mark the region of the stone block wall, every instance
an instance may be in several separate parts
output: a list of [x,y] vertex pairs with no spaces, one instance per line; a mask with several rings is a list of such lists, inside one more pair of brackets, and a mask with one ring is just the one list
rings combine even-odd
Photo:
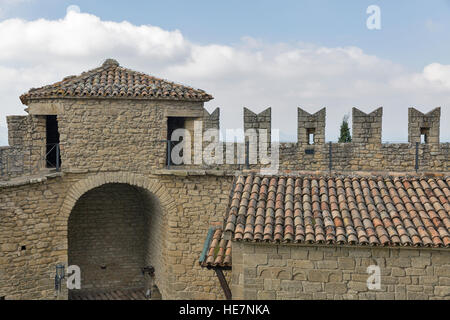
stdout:
[[233,177],[225,176],[203,176],[161,176],[161,181],[177,205],[177,215],[170,217],[168,223],[167,241],[168,245],[166,253],[169,286],[168,290],[173,293],[169,296],[176,299],[223,299],[224,295],[217,278],[214,272],[206,270],[200,267],[199,260],[208,230],[210,226],[221,226],[226,213]]
[[32,175],[37,173],[45,168],[46,142],[46,120],[45,116],[11,116],[7,117],[8,127],[8,134],[9,146],[5,147],[0,147],[0,181],[9,179],[25,175]]
[[24,145],[25,143],[26,135],[28,134],[29,126],[29,116],[7,116],[8,136],[8,141],[10,146]]
[[244,108],[243,114],[244,124],[244,131],[248,130],[249,129],[264,129],[268,130],[268,133],[270,137],[271,127],[271,108],[268,108],[261,112],[257,114],[247,108]]
[[[381,143],[382,108],[378,109],[369,114],[362,112],[355,108],[353,113],[354,119],[354,140],[350,143],[325,143],[325,108],[313,114],[298,108],[298,142],[279,143],[279,171],[329,171],[331,161],[331,170],[341,172],[365,171],[378,172],[415,172],[416,160],[416,143]],[[446,172],[450,170],[450,143],[433,143],[437,138],[431,133],[428,142],[418,145],[418,172]],[[213,168],[237,170],[245,169],[245,145],[241,143],[231,143],[227,142],[222,145],[223,164],[181,166],[185,168]],[[261,117],[244,107],[244,129],[254,129],[259,128]],[[438,127],[439,117],[439,108],[429,113],[433,118],[426,123],[433,123],[433,129]],[[267,113],[264,118],[265,127],[270,126],[270,114],[267,109],[262,113]],[[259,169],[265,166],[258,160],[257,164],[250,163],[250,169]],[[314,132],[314,144],[308,144],[308,132]],[[410,127],[418,127],[414,123],[421,120],[417,118],[410,118]],[[228,158],[227,153],[228,148],[233,149],[234,153],[232,157]],[[250,155],[256,151],[251,146]],[[439,132],[434,129],[429,132]]]
[[[55,265],[61,262],[67,266],[69,253],[71,249],[69,217],[75,217],[89,214],[89,218],[81,219],[78,229],[85,228],[93,237],[89,243],[96,249],[91,251],[94,262],[94,273],[108,254],[124,248],[113,239],[106,240],[96,244],[94,227],[90,223],[106,221],[106,213],[112,217],[106,226],[115,230],[109,237],[116,236],[122,228],[132,228],[139,232],[136,220],[129,217],[140,209],[132,203],[138,198],[150,214],[146,223],[150,233],[144,246],[146,263],[154,266],[158,286],[164,299],[224,299],[223,291],[214,272],[201,269],[199,259],[209,227],[220,225],[227,208],[233,176],[189,176],[149,174],[139,175],[127,172],[107,173],[63,173],[56,177],[32,180],[0,187],[0,296],[9,299],[55,299],[54,285]],[[87,192],[108,182],[128,184],[125,190],[112,191],[106,188],[99,194]],[[95,197],[89,206],[83,203],[82,194]],[[100,205],[100,199],[107,200],[112,203]],[[74,203],[74,210],[67,204],[68,200]],[[61,298],[67,297],[67,291],[63,290]],[[90,251],[87,242],[81,245]],[[138,185],[137,192],[129,192]]]
[[441,107],[434,109],[427,113],[423,113],[414,108],[409,108],[408,113],[408,141],[414,144],[417,142],[421,143],[421,134],[426,134],[427,138],[427,143],[434,144],[439,144],[440,128],[440,123]]
[[[250,152],[259,152],[260,147],[267,151],[270,147],[271,137],[271,109],[270,107],[257,114],[246,108],[244,108],[243,113],[244,132],[247,132],[247,130],[254,129],[256,135],[258,139],[258,144],[255,148],[254,151],[250,150]],[[266,139],[265,143],[259,142],[265,140],[261,140],[261,132],[260,130],[266,130],[266,137],[262,137]],[[248,138],[245,139],[248,141]]]
[[[155,283],[160,291],[165,294],[169,285],[167,278],[165,253],[167,250],[167,222],[168,218],[157,196],[146,189],[138,188],[143,206],[146,212],[145,219],[145,226],[144,230],[145,234],[144,238],[145,242],[144,247],[145,254],[144,261],[144,266],[152,266],[155,271]],[[149,276],[145,275],[144,284],[146,288],[150,286]]]
[[25,156],[26,154],[24,148],[20,147],[0,147],[0,181],[6,180],[26,174],[27,171],[25,167]]
[[220,127],[220,108],[216,108],[212,113],[209,113],[205,108],[204,111],[204,115],[202,120],[203,122],[203,130],[207,130],[211,128],[214,129],[219,129]]
[[[411,172],[415,171],[416,149],[415,145],[405,143],[372,145],[351,143],[335,143],[311,146],[303,146],[298,147],[295,143],[282,143],[280,146],[280,170],[309,170],[328,171],[330,162],[330,146],[331,148],[331,161],[332,171],[345,172],[359,171],[382,172]],[[438,145],[420,144],[418,148],[418,172],[448,172],[450,169],[450,143],[441,143]],[[314,149],[314,154],[307,154],[307,149]]]
[[[90,172],[114,170],[127,170],[137,172],[145,172],[166,167],[167,143],[167,116],[186,116],[185,127],[193,132],[196,120],[203,120],[200,131],[219,127],[219,108],[210,114],[200,103],[184,102],[150,102],[135,100],[125,101],[113,100],[109,101],[86,99],[71,100],[66,99],[51,110],[57,110],[61,144],[62,171]],[[381,143],[381,127],[382,109],[380,108],[368,114],[353,108],[353,141],[349,143],[325,143],[325,108],[313,114],[298,108],[298,143],[280,143],[280,151],[279,155],[280,171],[317,170],[329,170],[331,161],[331,167],[333,171],[350,172],[354,171],[411,172],[415,170],[416,148],[415,140],[420,139],[421,130],[426,128],[429,142],[420,144],[418,148],[418,172],[444,172],[450,170],[450,143],[439,143],[439,129],[440,107],[424,115],[411,107],[409,113],[409,143]],[[1,148],[0,156],[2,160],[0,180],[36,173],[45,166],[45,115],[32,115],[25,117],[10,117],[11,141],[15,147]],[[217,169],[240,170],[245,168],[245,145],[241,143],[227,143],[222,144],[223,151],[217,156],[223,160],[211,164],[203,162],[192,155],[190,163],[177,167],[183,169]],[[271,122],[271,108],[257,114],[244,107],[244,129],[268,129],[270,134]],[[191,150],[201,154],[200,147],[204,150],[210,143],[202,143],[199,136],[192,136]],[[250,169],[258,169],[265,166],[258,156],[258,164],[253,164],[250,156]],[[249,148],[250,155],[256,160],[259,146]],[[314,131],[314,144],[308,144],[308,133]],[[228,159],[227,146],[234,148],[234,154]],[[19,153],[24,160],[18,166],[16,158]],[[270,140],[265,146],[270,155]]]
[[[232,256],[233,262],[232,289],[233,299],[371,299],[375,300],[390,299],[402,300],[429,299],[445,299],[450,300],[450,254],[448,250],[393,248],[331,247],[237,243],[233,243]],[[376,290],[368,290],[367,281],[369,275],[366,268],[370,265],[376,265],[380,267],[381,275],[381,288]]]
[[[69,265],[78,265],[82,271],[81,278],[82,286],[81,291],[93,291],[101,289],[138,288],[144,287],[144,280],[141,270],[145,265],[145,260],[148,250],[146,246],[148,236],[157,230],[148,223],[149,217],[152,213],[142,200],[140,192],[133,187],[123,184],[107,184],[91,190],[82,196],[73,209],[68,222],[68,251]],[[161,243],[157,242],[156,246]]]
[[61,146],[62,169],[71,169],[97,171],[120,170],[147,172],[156,168],[164,168],[166,164],[167,117],[175,112],[177,116],[188,115],[193,111],[203,114],[202,103],[167,101],[112,100],[107,102],[100,100],[64,100],[63,111],[58,117]]
[[314,144],[325,144],[325,131],[326,109],[324,108],[313,114],[311,114],[301,108],[297,108],[298,117],[297,118],[298,123],[297,130],[298,137],[297,140],[298,144],[303,145],[309,145],[309,135],[310,133],[314,134]]
[[367,114],[356,108],[352,108],[352,142],[357,143],[376,144],[380,144],[382,140],[382,119],[383,109],[379,108],[372,112]]
[[59,177],[0,189],[0,297],[7,299],[55,299],[54,283],[55,269],[56,264],[60,262],[67,263],[67,247],[64,239],[66,226],[58,221],[59,208],[62,204],[67,188],[66,181]]

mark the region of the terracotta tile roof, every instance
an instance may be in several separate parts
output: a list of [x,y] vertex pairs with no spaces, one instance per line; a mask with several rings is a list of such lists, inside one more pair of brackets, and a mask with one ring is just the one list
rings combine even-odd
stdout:
[[277,243],[325,244],[332,245],[346,245],[440,247],[450,248],[450,178],[425,178],[413,177],[409,178],[367,177],[325,177],[315,176],[293,177],[263,177],[262,176],[238,176],[232,191],[228,213],[225,219],[224,232],[217,229],[210,244],[203,266],[231,266],[231,244],[229,240]]
[[31,99],[54,98],[110,98],[160,100],[177,100],[200,101],[208,101],[214,98],[202,90],[196,89],[171,82],[125,68],[121,67],[118,62],[112,59],[107,59],[102,66],[75,76],[66,77],[62,81],[36,89],[31,89],[20,97],[23,104],[27,104]]
[[224,240],[222,229],[218,228],[214,232],[213,236],[209,244],[206,244],[207,248],[205,260],[200,262],[202,266],[210,266],[231,267],[231,240]]

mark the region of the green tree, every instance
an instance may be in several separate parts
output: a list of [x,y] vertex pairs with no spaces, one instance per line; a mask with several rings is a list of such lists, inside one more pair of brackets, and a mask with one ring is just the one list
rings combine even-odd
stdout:
[[340,129],[340,136],[338,142],[341,143],[351,142],[352,140],[350,132],[350,127],[349,129],[348,120],[349,116],[347,115],[345,115],[342,122]]

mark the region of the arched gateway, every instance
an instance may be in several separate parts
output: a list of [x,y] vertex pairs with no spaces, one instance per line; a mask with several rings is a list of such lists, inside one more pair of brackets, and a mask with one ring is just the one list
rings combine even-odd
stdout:
[[81,270],[81,289],[69,292],[69,298],[86,294],[93,295],[99,293],[135,290],[142,293],[149,285],[150,277],[143,274],[144,268],[154,267],[154,280],[164,296],[165,281],[166,277],[165,270],[164,252],[166,235],[166,216],[176,208],[166,190],[156,179],[149,179],[142,175],[129,173],[104,173],[91,176],[76,183],[71,187],[64,201],[59,217],[64,220],[67,227],[67,265],[78,265]]

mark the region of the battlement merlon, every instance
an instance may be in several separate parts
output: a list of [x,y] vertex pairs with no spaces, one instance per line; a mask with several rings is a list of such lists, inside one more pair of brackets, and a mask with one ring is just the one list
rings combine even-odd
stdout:
[[326,111],[325,107],[313,114],[311,114],[303,109],[297,107],[297,118],[298,123],[297,132],[297,141],[299,145],[308,144],[324,144],[325,142]]
[[257,114],[245,107],[243,109],[243,116],[244,130],[245,132],[250,129],[256,129],[258,137],[260,133],[259,129],[267,130],[267,135],[268,139],[267,142],[270,143],[271,137],[271,107],[268,108],[261,112]]
[[24,143],[25,137],[28,131],[28,116],[7,116],[8,140],[9,146],[22,146]]
[[352,142],[356,143],[375,144],[381,144],[382,138],[382,122],[383,108],[381,107],[375,110],[368,114],[354,107],[352,109]]
[[203,130],[214,129],[220,130],[220,109],[218,106],[214,111],[210,113],[205,109],[204,108],[203,117]]
[[419,141],[419,144],[423,138],[423,142],[431,144],[440,144],[440,123],[441,109],[442,108],[438,107],[432,110],[427,113],[423,113],[416,109],[412,107],[408,109],[408,142],[414,144]]

